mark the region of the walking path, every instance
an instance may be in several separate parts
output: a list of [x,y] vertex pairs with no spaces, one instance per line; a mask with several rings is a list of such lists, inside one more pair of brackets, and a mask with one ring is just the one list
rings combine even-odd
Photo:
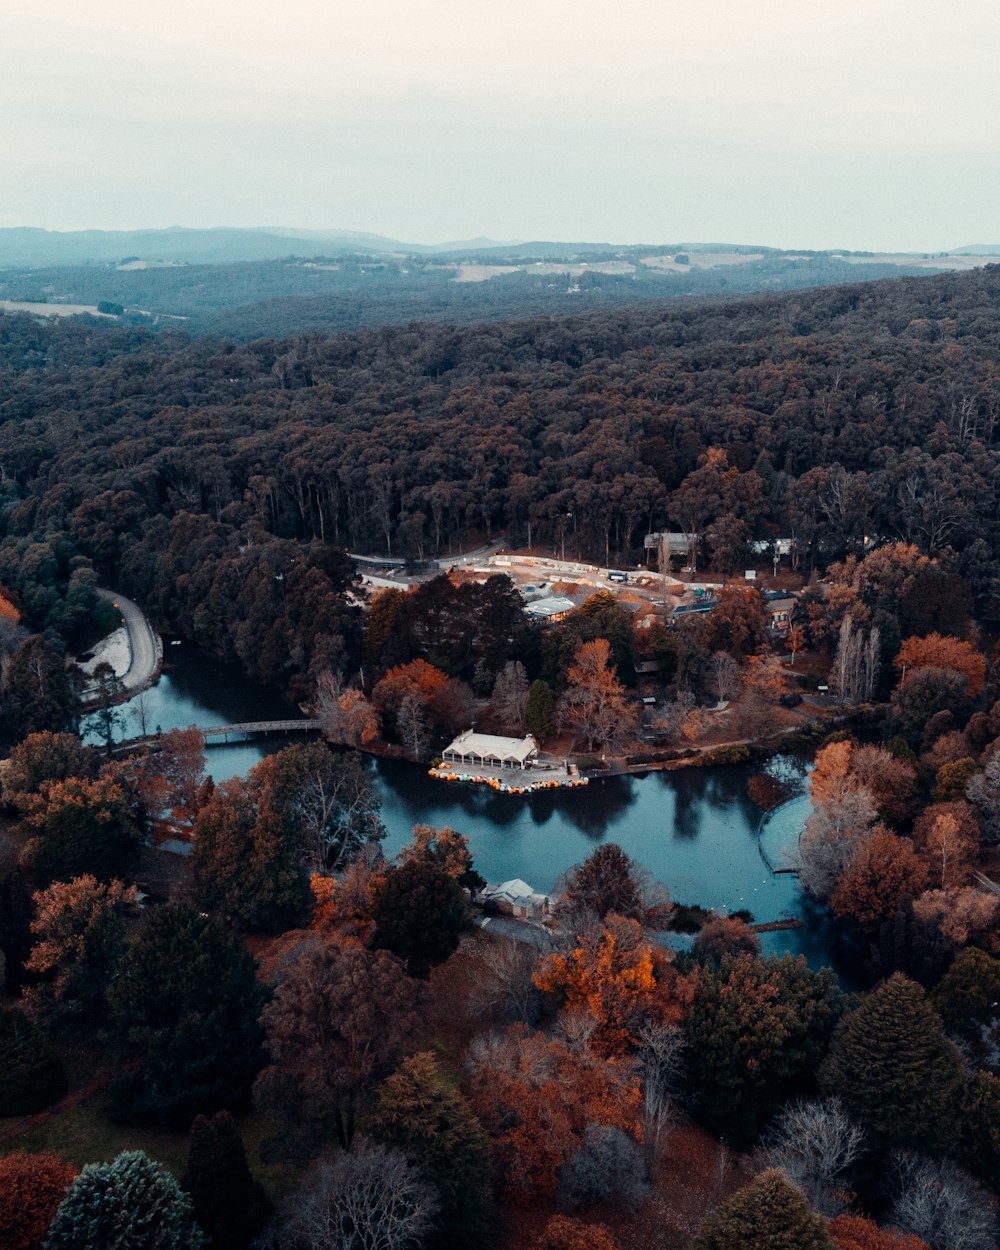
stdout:
[[121,697],[127,698],[153,684],[158,676],[162,663],[163,652],[162,641],[155,632],[138,604],[110,590],[98,589],[97,595],[121,613],[122,626],[103,639],[94,647],[92,657],[80,666],[91,680],[84,694],[85,700],[93,698],[97,687],[91,678],[100,663],[109,663],[120,683]]

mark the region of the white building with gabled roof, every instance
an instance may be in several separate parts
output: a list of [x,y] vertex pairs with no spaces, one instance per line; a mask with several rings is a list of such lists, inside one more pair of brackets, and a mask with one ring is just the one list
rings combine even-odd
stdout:
[[470,728],[461,734],[442,752],[442,760],[447,763],[473,767],[530,769],[538,754],[538,743],[534,737],[512,738],[477,733]]

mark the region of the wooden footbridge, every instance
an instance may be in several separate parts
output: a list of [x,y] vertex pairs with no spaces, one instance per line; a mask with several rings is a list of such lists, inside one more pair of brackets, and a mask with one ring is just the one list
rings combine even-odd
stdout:
[[[200,726],[186,726],[182,728],[197,728],[204,738],[206,747],[225,745],[233,741],[249,741],[259,736],[305,732],[317,732],[322,728],[319,719],[294,719],[238,723],[206,727]],[[162,733],[157,732],[115,743],[113,749],[117,752],[156,750]]]
[[320,720],[300,719],[288,720],[259,721],[208,727],[197,727],[206,741],[206,745],[224,745],[235,739],[249,739],[259,736],[300,732],[315,732],[321,728]]

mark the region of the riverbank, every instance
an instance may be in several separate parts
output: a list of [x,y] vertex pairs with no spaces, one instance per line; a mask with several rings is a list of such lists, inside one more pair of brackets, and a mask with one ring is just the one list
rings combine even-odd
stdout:
[[97,595],[121,614],[121,626],[94,645],[86,660],[76,662],[90,680],[83,690],[83,712],[91,712],[100,705],[99,686],[93,675],[101,664],[108,664],[116,680],[116,690],[111,701],[118,704],[126,702],[156,683],[162,671],[163,659],[163,642],[138,604],[110,590],[98,589]]

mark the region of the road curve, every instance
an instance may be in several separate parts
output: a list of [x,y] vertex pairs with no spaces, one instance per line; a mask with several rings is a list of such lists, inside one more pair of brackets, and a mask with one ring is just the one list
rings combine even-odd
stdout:
[[162,660],[162,640],[155,632],[139,606],[134,602],[114,592],[99,588],[97,592],[102,599],[113,604],[121,613],[128,637],[130,652],[130,666],[120,680],[124,691],[134,693],[152,684],[158,674]]

